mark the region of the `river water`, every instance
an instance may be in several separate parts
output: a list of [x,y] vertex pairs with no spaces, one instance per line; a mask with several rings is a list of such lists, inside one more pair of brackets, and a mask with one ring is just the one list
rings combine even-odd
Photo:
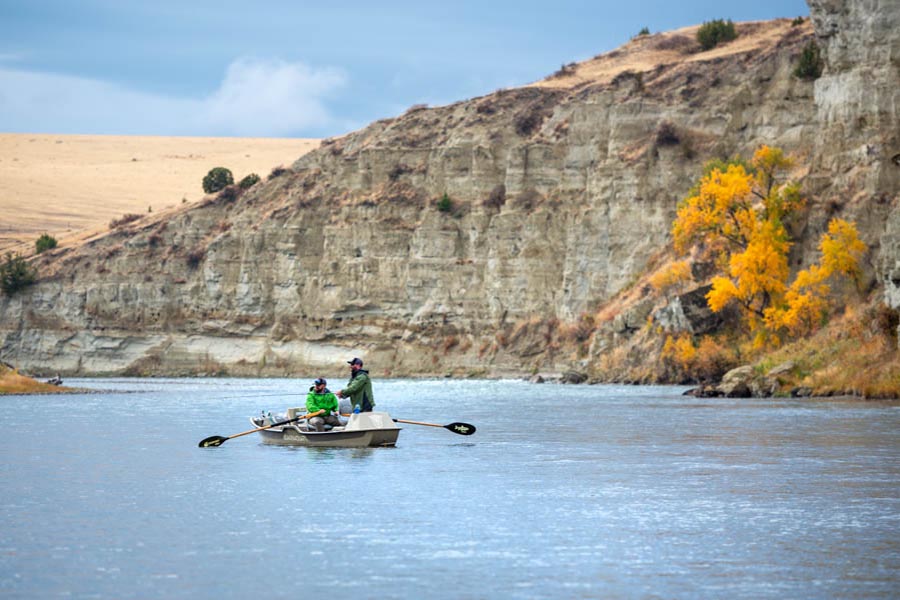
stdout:
[[257,433],[228,441],[219,448],[198,449],[198,442],[209,435],[231,435],[250,429],[248,416],[300,404],[310,380],[205,379],[107,379],[66,381],[112,393],[0,398],[0,598],[10,598],[398,598],[898,598],[900,590],[900,407],[863,402],[688,398],[679,387],[534,385],[517,381],[375,380],[378,407],[396,418],[446,424],[459,420],[477,425],[477,434],[464,438],[445,429],[405,424],[396,448],[362,449],[283,448],[262,445]]

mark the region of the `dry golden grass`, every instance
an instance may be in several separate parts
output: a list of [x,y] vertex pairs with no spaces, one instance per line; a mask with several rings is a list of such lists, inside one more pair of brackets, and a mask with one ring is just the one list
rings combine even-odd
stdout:
[[880,328],[874,318],[877,309],[870,306],[848,308],[844,315],[833,320],[828,326],[811,337],[793,342],[766,357],[760,364],[762,371],[786,361],[794,361],[797,366],[792,373],[786,376],[791,384],[810,387],[815,396],[852,395],[864,398],[900,398],[900,352],[895,335]]
[[73,392],[73,388],[58,386],[40,382],[20,374],[17,371],[0,366],[0,394],[52,393]]
[[41,233],[48,233],[57,238],[61,245],[83,239],[107,227],[110,221],[127,213],[147,214],[150,207],[155,214],[182,206],[183,199],[192,202],[203,198],[202,179],[211,168],[222,165],[232,171],[236,181],[253,172],[265,178],[276,165],[288,165],[319,145],[319,140],[303,139],[200,138],[181,137],[0,134],[0,251],[13,250],[25,254],[34,253],[34,242]]
[[[567,88],[586,83],[608,83],[620,74],[630,71],[636,73],[651,71],[659,65],[705,61],[733,54],[748,52],[755,49],[774,47],[779,39],[792,29],[791,19],[780,19],[771,21],[737,23],[739,38],[701,53],[696,37],[698,25],[687,27],[673,31],[636,37],[618,49],[562,69],[559,74],[531,84],[535,87],[558,88]],[[812,32],[812,26],[807,18],[804,23],[795,27],[805,33]]]

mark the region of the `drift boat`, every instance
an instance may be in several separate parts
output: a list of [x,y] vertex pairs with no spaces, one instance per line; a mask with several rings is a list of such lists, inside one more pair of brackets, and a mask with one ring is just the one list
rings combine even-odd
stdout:
[[[352,413],[344,426],[326,426],[326,431],[318,432],[313,428],[308,427],[306,420],[273,427],[259,431],[264,444],[292,446],[331,447],[349,447],[353,448],[368,447],[394,446],[401,430],[387,412]],[[255,428],[264,427],[283,420],[277,416],[270,419],[260,416],[249,419]],[[295,415],[289,409],[286,419],[293,419]]]

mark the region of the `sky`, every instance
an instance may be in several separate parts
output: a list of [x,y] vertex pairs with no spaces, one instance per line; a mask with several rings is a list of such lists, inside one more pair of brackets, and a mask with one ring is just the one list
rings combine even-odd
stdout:
[[809,15],[803,0],[757,0],[731,3],[720,0],[552,0],[364,1],[238,0],[0,0],[0,133],[25,133],[269,137],[327,137],[355,130],[377,119],[396,116],[415,104],[441,105],[542,79],[569,62],[584,60],[619,47],[646,26],[651,32],[667,31],[719,18],[745,21]]

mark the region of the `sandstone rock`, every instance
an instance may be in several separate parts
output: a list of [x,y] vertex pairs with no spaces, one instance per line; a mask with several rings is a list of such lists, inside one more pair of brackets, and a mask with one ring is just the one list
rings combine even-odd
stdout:
[[716,330],[722,324],[722,316],[709,310],[706,297],[712,286],[707,285],[674,297],[667,305],[654,312],[653,320],[665,330],[673,332],[685,331],[697,335],[708,333]]
[[620,333],[637,331],[645,325],[647,318],[653,307],[653,300],[646,299],[639,302],[621,315],[617,316],[617,319],[621,317],[621,330],[616,331]]
[[769,377],[755,377],[750,380],[749,385],[751,396],[757,398],[766,398],[774,396],[780,387],[777,379]]
[[718,392],[725,397],[737,397],[742,398],[751,397],[752,394],[750,385],[754,377],[754,370],[752,366],[746,365],[728,371],[723,377],[721,382],[717,387]]
[[683,395],[688,395],[700,398],[720,397],[723,394],[714,386],[708,385],[705,385],[685,391]]
[[586,382],[588,378],[585,374],[573,371],[568,371],[563,373],[560,379],[560,383],[567,384],[580,384]]
[[772,377],[776,377],[779,375],[792,371],[796,366],[795,361],[787,361],[774,367],[767,372],[767,376]]

